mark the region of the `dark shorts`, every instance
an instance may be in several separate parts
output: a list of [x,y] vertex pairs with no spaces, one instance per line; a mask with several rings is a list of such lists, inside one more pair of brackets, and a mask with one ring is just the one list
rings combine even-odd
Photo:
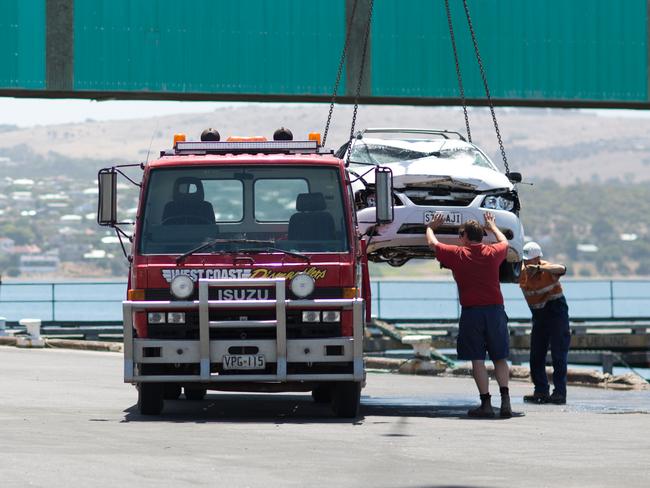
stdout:
[[457,347],[458,359],[465,360],[485,360],[487,351],[492,361],[508,358],[509,354],[509,335],[507,325],[508,318],[502,305],[492,305],[488,306],[468,307],[462,308],[459,324],[459,334],[457,340]]

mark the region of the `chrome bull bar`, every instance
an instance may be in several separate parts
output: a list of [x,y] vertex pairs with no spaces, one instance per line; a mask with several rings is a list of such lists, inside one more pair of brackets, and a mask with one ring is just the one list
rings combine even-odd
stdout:
[[[300,381],[360,381],[364,380],[363,349],[364,299],[341,299],[287,300],[285,292],[285,278],[259,279],[200,279],[198,285],[199,299],[194,301],[123,301],[124,342],[124,381],[129,383],[148,382],[277,382]],[[290,309],[316,309],[353,310],[353,337],[343,337],[319,339],[287,339],[286,328],[286,311]],[[151,310],[160,311],[199,309],[199,340],[166,340],[134,338],[133,318],[135,312]],[[276,374],[215,374],[211,372],[211,363],[230,345],[264,345],[276,361]],[[325,347],[325,345],[341,346],[346,353],[344,359],[352,362],[353,367],[352,374],[341,373],[287,374],[287,360],[300,355],[298,346]],[[260,287],[275,287],[275,299],[265,300],[209,300],[209,287],[245,287],[249,286]],[[276,329],[276,340],[236,340],[226,339],[210,340],[210,328],[272,328]],[[139,361],[167,364],[182,362],[195,362],[200,364],[199,375],[142,375],[135,366]],[[255,309],[275,309],[275,320],[209,321],[210,309],[239,309],[243,311]],[[162,357],[147,361],[143,353],[144,347],[157,347],[162,351]],[[184,351],[183,359],[174,356],[174,351]],[[317,364],[322,357],[317,355],[313,363]]]

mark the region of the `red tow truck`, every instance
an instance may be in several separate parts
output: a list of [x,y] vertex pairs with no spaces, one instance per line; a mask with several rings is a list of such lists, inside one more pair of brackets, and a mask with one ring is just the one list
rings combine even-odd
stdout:
[[[330,402],[337,417],[356,417],[365,376],[362,353],[365,322],[370,318],[370,291],[365,242],[358,232],[351,178],[344,161],[320,147],[320,135],[313,133],[308,140],[266,140],[261,137],[187,141],[183,134],[175,135],[173,149],[161,152],[159,159],[141,165],[140,197],[135,223],[119,222],[117,214],[117,178],[125,172],[119,165],[99,171],[98,224],[113,227],[132,242],[130,252],[124,249],[130,264],[127,300],[123,302],[124,340],[124,381],[137,386],[139,412],[146,415],[161,414],[165,400],[184,398],[188,400],[202,400],[208,390],[261,391],[311,391],[315,402]],[[376,168],[377,223],[390,222],[392,214],[392,175],[383,168]],[[133,233],[122,230],[126,224],[134,224]]]

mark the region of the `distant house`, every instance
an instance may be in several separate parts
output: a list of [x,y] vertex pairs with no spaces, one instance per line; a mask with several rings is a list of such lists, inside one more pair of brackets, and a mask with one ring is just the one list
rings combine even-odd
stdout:
[[39,254],[37,255],[26,255],[20,256],[19,267],[21,274],[31,274],[52,273],[58,271],[60,260],[57,255],[43,254]]
[[0,252],[4,254],[12,254],[15,246],[15,242],[11,239],[6,237],[0,237]]

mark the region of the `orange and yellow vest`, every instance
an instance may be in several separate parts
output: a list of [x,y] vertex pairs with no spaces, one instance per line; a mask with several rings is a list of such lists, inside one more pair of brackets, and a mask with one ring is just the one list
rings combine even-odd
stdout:
[[[548,301],[560,298],[564,295],[559,281],[560,275],[553,274],[545,271],[540,271],[535,273],[529,272],[524,268],[521,273],[519,283],[525,298],[531,310],[540,309],[544,307]],[[549,264],[548,262],[540,260],[541,265]]]

